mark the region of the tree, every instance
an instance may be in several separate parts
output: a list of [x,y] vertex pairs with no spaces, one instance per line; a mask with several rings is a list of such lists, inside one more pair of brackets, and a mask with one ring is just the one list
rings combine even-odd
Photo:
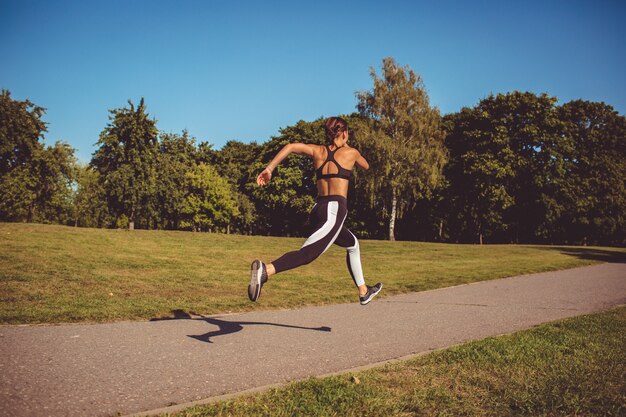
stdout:
[[256,180],[256,175],[250,171],[250,166],[255,160],[259,154],[261,147],[255,142],[247,144],[234,140],[230,140],[223,146],[221,150],[215,152],[212,163],[218,170],[221,176],[226,179],[238,189],[243,189],[253,175]]
[[148,118],[145,108],[143,97],[136,109],[132,102],[128,101],[130,108],[121,108],[110,111],[110,122],[101,134],[98,143],[99,147],[93,154],[91,166],[97,170],[106,194],[110,209],[116,218],[123,216],[128,217],[129,229],[134,229],[135,222],[143,215],[143,220],[148,223],[150,217],[154,216],[156,189],[156,176],[158,145],[156,121]]
[[0,193],[2,197],[0,204],[0,211],[3,219],[13,221],[69,223],[72,216],[72,208],[73,190],[76,173],[74,151],[68,144],[59,141],[53,146],[36,150],[32,153],[29,161],[16,167],[0,178]]
[[252,233],[256,219],[256,209],[245,185],[256,179],[256,173],[250,170],[259,154],[261,147],[255,142],[247,144],[234,140],[230,140],[218,151],[214,153],[213,164],[223,178],[227,180],[231,185],[232,193],[237,202],[238,208],[240,215],[232,218],[232,223],[228,225],[227,232],[233,231],[244,234],[247,233]]
[[554,200],[556,188],[563,178],[563,150],[568,146],[562,135],[562,125],[556,111],[557,98],[543,94],[537,95],[532,92],[515,92],[502,94],[483,100],[480,107],[490,115],[493,129],[501,132],[508,137],[508,146],[512,156],[511,165],[514,172],[508,183],[504,184],[508,193],[512,196],[514,204],[507,208],[504,221],[508,224],[508,241],[517,242],[529,242],[550,241],[552,224],[559,211],[558,202]]
[[561,124],[557,116],[555,104],[557,99],[544,94],[538,96],[531,92],[515,92],[484,98],[475,108],[464,108],[461,112],[446,117],[449,131],[446,141],[450,150],[450,161],[444,170],[447,180],[445,198],[451,218],[447,221],[456,231],[455,235],[457,239],[482,243],[484,237],[498,241],[528,242],[549,239],[551,223],[558,214],[558,205],[554,198],[556,185],[563,179],[563,151],[565,144],[561,135]]
[[447,224],[456,232],[454,238],[463,241],[477,241],[482,244],[485,233],[490,235],[496,230],[506,228],[503,219],[504,211],[513,204],[514,200],[507,190],[506,184],[514,177],[514,155],[510,148],[507,132],[492,126],[491,115],[479,105],[474,109],[465,108],[458,114],[447,116],[451,129],[446,139],[450,154],[450,159],[444,171],[447,181],[445,191],[445,204],[449,208]]
[[46,125],[42,120],[45,109],[35,105],[28,100],[22,101],[12,100],[9,90],[3,90],[0,94],[0,196],[0,220],[11,221],[25,221],[33,216],[34,202],[36,198],[36,180],[31,171],[31,164],[34,154],[42,150],[44,145],[40,142],[46,129]]
[[40,151],[35,152],[31,165],[31,175],[35,177],[34,201],[32,201],[32,207],[29,211],[29,222],[35,219],[39,221],[69,224],[73,215],[72,211],[75,185],[77,174],[77,164],[73,148],[67,143],[57,141],[54,146],[47,147]]
[[626,238],[626,196],[624,185],[626,170],[626,119],[604,103],[594,103],[577,100],[558,107],[556,97],[517,91],[485,98],[476,106],[446,117],[448,136],[446,140],[450,150],[450,163],[444,168],[447,181],[441,210],[449,214],[448,223],[451,237],[458,240],[482,242],[483,236],[492,241],[560,243],[586,243],[623,244]]
[[74,150],[67,144],[60,141],[49,147],[45,147],[41,141],[47,125],[41,119],[46,109],[35,105],[28,100],[18,101],[12,99],[9,91],[3,90],[0,94],[0,196],[0,220],[54,222],[64,223],[69,221],[75,168]]
[[226,228],[233,217],[238,216],[237,202],[230,192],[230,185],[225,179],[221,177],[213,166],[201,163],[187,174],[189,181],[181,223],[181,227],[190,227],[193,231],[212,230],[216,228]]
[[7,174],[0,176],[0,220],[5,221],[32,221],[35,213],[36,190],[37,182],[35,176],[32,174],[30,165],[21,165],[14,168]]
[[374,82],[373,91],[357,92],[358,103],[357,107],[360,113],[374,120],[375,133],[370,138],[368,152],[370,164],[377,175],[372,177],[368,184],[372,191],[372,195],[378,195],[384,200],[384,207],[389,217],[389,240],[395,240],[394,230],[396,218],[402,216],[404,210],[414,202],[416,198],[426,195],[439,183],[442,169],[446,161],[446,152],[443,142],[443,135],[439,110],[430,106],[428,96],[421,78],[408,67],[398,67],[393,58],[384,58],[383,62],[382,77],[378,77],[374,69],[369,70]]
[[3,176],[18,167],[26,165],[33,158],[33,153],[44,148],[39,139],[43,139],[43,134],[47,131],[46,124],[42,119],[45,109],[34,104],[28,100],[22,101],[12,100],[9,90],[2,90],[0,94],[0,176]]
[[157,181],[156,189],[158,205],[159,220],[163,228],[178,229],[182,218],[185,205],[186,192],[189,181],[187,174],[195,169],[197,154],[194,138],[190,138],[187,131],[183,131],[183,135],[171,134],[165,134],[161,135],[159,146]]
[[75,221],[74,219],[74,226],[91,227],[106,227],[114,224],[114,218],[109,211],[105,191],[99,177],[100,174],[91,166],[78,165],[77,170],[77,189],[73,201]]
[[559,110],[559,117],[564,123],[564,138],[571,142],[567,150],[565,180],[560,188],[560,199],[564,206],[559,221],[560,229],[568,242],[580,244],[596,243],[626,245],[626,193],[624,180],[626,176],[626,118],[620,115],[608,104],[576,100],[565,104]]

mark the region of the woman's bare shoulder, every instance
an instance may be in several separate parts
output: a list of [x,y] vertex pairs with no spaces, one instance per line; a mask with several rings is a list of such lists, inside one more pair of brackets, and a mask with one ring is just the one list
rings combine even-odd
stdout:
[[346,154],[352,156],[350,157],[356,158],[360,157],[361,154],[360,153],[356,148],[350,147],[346,147]]
[[320,155],[324,153],[326,148],[324,145],[316,144],[309,144],[309,145],[316,155]]

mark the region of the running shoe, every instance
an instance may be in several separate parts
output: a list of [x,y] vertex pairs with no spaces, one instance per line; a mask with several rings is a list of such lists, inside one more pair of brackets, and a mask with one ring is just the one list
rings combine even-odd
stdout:
[[261,291],[262,286],[267,282],[268,278],[265,264],[258,260],[254,260],[251,265],[251,274],[250,283],[248,287],[248,294],[251,301],[255,302],[259,298]]
[[383,285],[382,283],[378,283],[373,286],[367,286],[367,291],[365,295],[359,297],[360,299],[360,303],[361,305],[365,305],[369,303],[382,289]]

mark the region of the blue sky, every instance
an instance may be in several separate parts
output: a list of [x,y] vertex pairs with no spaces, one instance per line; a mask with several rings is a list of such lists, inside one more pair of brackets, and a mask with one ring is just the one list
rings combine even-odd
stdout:
[[305,120],[355,112],[355,91],[371,89],[370,66],[380,73],[382,59],[390,55],[422,76],[432,103],[445,114],[473,105],[490,94],[517,90],[551,94],[562,103],[578,98],[610,104],[623,116],[626,112],[626,2],[614,1],[334,1],[159,1],[155,0],[101,1],[58,1],[0,0],[0,88],[10,90],[14,99],[28,99],[47,110],[44,120],[49,123],[46,143],[64,140],[76,148],[79,159],[88,163],[99,136],[108,123],[109,110],[145,98],[148,111],[161,131],[180,133],[184,128],[199,141],[207,141],[219,148],[229,139],[264,142],[284,127]]

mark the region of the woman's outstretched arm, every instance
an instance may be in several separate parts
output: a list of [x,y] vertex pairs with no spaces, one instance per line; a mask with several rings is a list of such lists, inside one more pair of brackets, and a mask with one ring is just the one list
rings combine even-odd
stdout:
[[315,145],[299,143],[292,143],[284,146],[261,173],[257,176],[257,185],[262,186],[267,185],[271,179],[273,170],[290,154],[293,153],[304,155],[313,156]]
[[356,161],[356,163],[361,169],[368,170],[370,166],[366,159],[363,156],[359,155],[359,157]]

